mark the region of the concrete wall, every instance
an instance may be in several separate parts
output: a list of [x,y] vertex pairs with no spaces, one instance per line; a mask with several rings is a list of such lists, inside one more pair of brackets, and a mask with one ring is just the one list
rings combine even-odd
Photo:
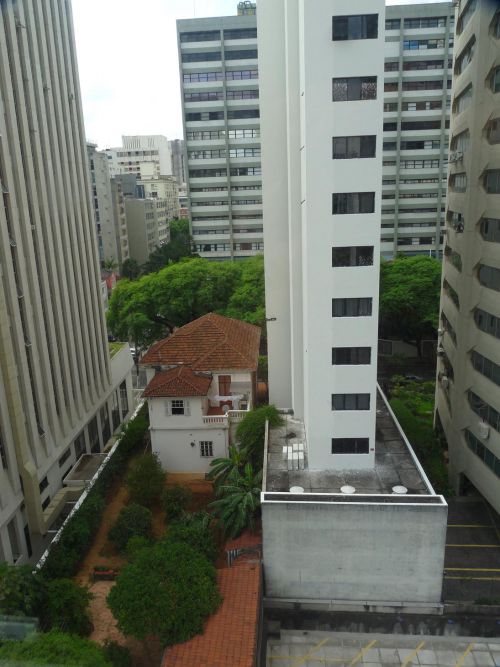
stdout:
[[[170,472],[183,473],[206,473],[210,468],[210,463],[214,458],[227,456],[228,452],[227,442],[228,436],[228,429],[218,428],[205,427],[206,428],[177,429],[150,429],[152,448],[153,453],[157,454],[164,469]],[[200,441],[212,441],[214,457],[202,457],[200,453]]]
[[357,504],[280,502],[263,502],[262,509],[266,597],[299,599],[439,603],[441,594],[447,510],[446,504],[427,505]]

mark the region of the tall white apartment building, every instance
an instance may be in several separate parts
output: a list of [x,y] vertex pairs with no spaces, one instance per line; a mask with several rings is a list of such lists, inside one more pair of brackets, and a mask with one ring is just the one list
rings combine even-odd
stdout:
[[450,164],[440,321],[441,333],[438,352],[437,412],[449,445],[451,479],[457,491],[463,490],[467,481],[473,484],[496,509],[500,511],[500,140],[500,6],[492,0],[463,0],[458,4],[454,64],[454,74],[451,128],[451,148],[455,160]]
[[[370,468],[374,465],[375,441],[377,335],[382,167],[384,59],[384,6],[382,0],[362,0],[356,3],[356,16],[350,0],[317,0],[312,4],[298,2],[304,12],[300,42],[297,25],[286,25],[287,43],[281,50],[273,43],[280,33],[269,30],[259,44],[261,60],[262,118],[264,232],[265,236],[266,306],[268,334],[270,401],[281,407],[293,407],[296,416],[304,419],[308,437],[310,468]],[[298,10],[287,6],[286,16],[279,12],[276,21],[298,21]],[[345,402],[354,402],[358,409],[341,409]]]
[[[182,104],[185,142],[188,195],[192,233],[195,250],[200,256],[212,259],[237,259],[263,252],[263,239],[259,113],[259,75],[257,57],[257,38],[256,17],[255,12],[236,16],[182,20],[177,21]],[[247,3],[242,9],[255,10],[255,5]]]
[[172,175],[172,158],[168,138],[162,135],[124,135],[122,139],[122,147],[110,148],[103,151],[108,155],[110,173],[111,177],[121,174],[132,174],[140,178],[146,175],[142,171],[146,170],[149,176],[152,167],[156,176],[163,175]]
[[71,493],[62,481],[83,453],[99,452],[129,411],[131,390],[130,373],[132,362],[126,347],[110,361],[100,288],[99,265],[83,121],[70,1],[39,2],[28,0],[3,0],[0,6],[0,444],[0,561],[23,563],[38,550],[45,535]]
[[383,170],[381,252],[384,257],[391,258],[398,253],[439,255],[443,241],[448,153],[454,23],[454,5],[450,2],[387,6],[386,11]]

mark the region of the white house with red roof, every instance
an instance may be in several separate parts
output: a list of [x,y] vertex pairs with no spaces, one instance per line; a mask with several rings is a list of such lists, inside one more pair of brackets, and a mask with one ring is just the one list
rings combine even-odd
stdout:
[[143,395],[148,399],[152,449],[158,456],[165,470],[177,473],[206,473],[213,458],[226,456],[234,434],[234,426],[254,404],[256,395],[256,377],[261,332],[259,327],[213,313],[209,313],[178,329],[170,336],[154,344],[142,358],[140,364],[146,370],[148,383]]

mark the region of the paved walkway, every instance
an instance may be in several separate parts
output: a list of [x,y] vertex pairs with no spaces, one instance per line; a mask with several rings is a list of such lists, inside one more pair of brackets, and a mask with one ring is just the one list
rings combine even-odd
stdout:
[[281,631],[281,639],[269,639],[267,647],[267,667],[352,667],[356,665],[360,667],[414,667],[418,666],[433,667],[493,667],[500,666],[500,640],[491,640],[480,638],[411,636],[403,635],[383,635],[290,631]]

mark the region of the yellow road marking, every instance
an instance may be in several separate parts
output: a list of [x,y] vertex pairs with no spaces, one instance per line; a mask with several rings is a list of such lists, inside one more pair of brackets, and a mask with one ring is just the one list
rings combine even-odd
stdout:
[[472,650],[474,646],[474,643],[470,643],[464,652],[455,665],[455,667],[461,667],[463,664],[467,656]]
[[306,655],[298,657],[293,663],[291,667],[299,667],[305,663],[309,658],[313,657],[313,654],[321,648],[325,643],[329,641],[329,636],[320,642],[311,649]]
[[425,644],[425,641],[422,641],[414,650],[405,660],[402,664],[401,667],[406,667],[409,665],[411,665],[414,659]]
[[464,568],[450,567],[446,567],[443,569],[447,572],[452,571],[462,571],[483,572],[500,572],[500,568]]
[[494,526],[490,524],[448,524],[448,528],[489,528],[494,529]]
[[446,544],[446,547],[469,548],[500,548],[500,544]]
[[465,576],[461,577],[457,576],[444,576],[445,579],[450,580],[467,580],[488,581],[500,581],[500,577],[479,577]]
[[363,657],[367,651],[373,647],[377,642],[379,640],[374,640],[370,642],[357,653],[349,664],[348,667],[352,667],[352,666],[357,664]]

